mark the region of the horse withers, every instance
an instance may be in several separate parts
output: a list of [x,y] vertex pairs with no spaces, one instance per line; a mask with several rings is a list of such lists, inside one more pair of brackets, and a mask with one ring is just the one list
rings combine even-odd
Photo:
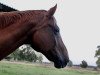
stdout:
[[55,11],[56,11],[57,5],[55,5],[55,6],[48,10],[49,11],[43,10],[35,10],[21,11],[5,12],[1,12],[0,15],[0,60],[1,60],[8,55],[14,51],[15,51],[15,49],[24,44],[30,44],[33,49],[39,52],[40,52],[46,56],[50,61],[54,62],[55,67],[58,68],[62,68],[66,66],[69,61],[68,53],[66,48],[64,44],[60,35],[59,28],[56,23],[56,21],[53,15],[54,15]]

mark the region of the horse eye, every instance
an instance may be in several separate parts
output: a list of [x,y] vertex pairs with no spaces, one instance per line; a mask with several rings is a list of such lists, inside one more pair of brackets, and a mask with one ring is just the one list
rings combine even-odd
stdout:
[[55,29],[56,32],[59,32],[59,29]]
[[59,32],[60,31],[58,27],[56,28],[49,24],[48,24],[52,29],[55,35],[57,35]]
[[59,33],[59,29],[55,29],[54,32],[55,36],[56,35]]

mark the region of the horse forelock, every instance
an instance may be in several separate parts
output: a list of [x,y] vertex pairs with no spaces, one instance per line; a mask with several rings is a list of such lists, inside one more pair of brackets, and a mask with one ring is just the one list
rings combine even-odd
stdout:
[[[32,18],[30,17],[36,17],[42,13],[42,14],[46,12],[45,10],[29,10],[27,11],[21,11],[7,12],[1,12],[0,15],[0,29],[2,29],[6,27],[15,23],[16,22],[28,19],[28,20]],[[35,19],[34,18],[34,20],[35,20]]]

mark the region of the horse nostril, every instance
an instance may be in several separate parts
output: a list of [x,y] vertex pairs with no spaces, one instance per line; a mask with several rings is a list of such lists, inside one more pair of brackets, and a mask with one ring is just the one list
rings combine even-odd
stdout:
[[62,68],[64,68],[67,64],[69,61],[69,59],[65,60],[64,60],[60,63],[62,63]]
[[61,68],[67,67],[66,66],[69,61],[70,60],[61,60],[60,63],[62,67]]

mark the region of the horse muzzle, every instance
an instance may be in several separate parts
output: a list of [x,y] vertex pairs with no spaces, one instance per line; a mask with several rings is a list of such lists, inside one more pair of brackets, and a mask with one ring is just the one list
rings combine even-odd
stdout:
[[62,68],[66,67],[66,66],[69,61],[69,59],[65,60],[60,59],[54,62],[54,66],[57,68]]

